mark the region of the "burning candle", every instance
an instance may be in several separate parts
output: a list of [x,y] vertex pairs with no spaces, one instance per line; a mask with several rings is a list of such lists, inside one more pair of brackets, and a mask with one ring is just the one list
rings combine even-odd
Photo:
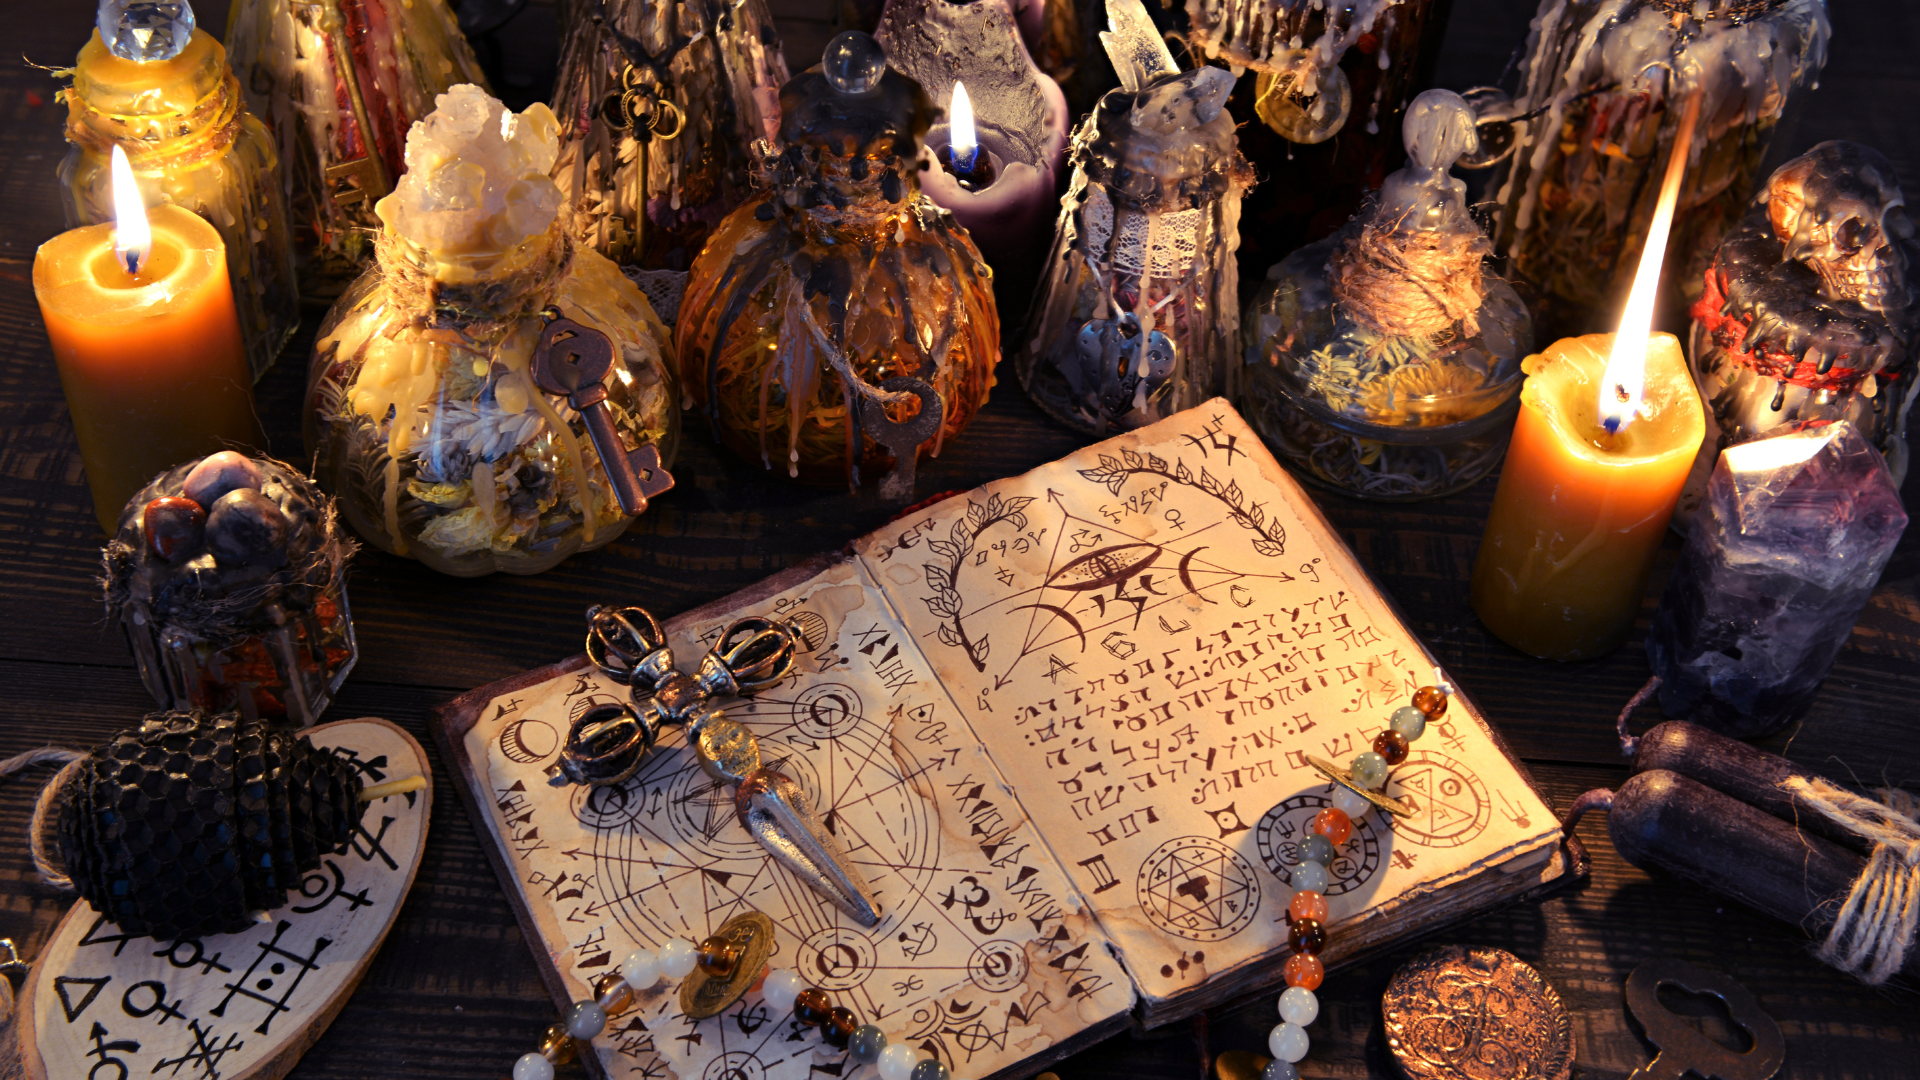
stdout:
[[116,145],[111,152],[116,221],[71,229],[39,247],[33,269],[33,284],[73,420],[99,523],[111,533],[127,501],[158,473],[179,462],[233,446],[260,442],[248,367],[221,237],[207,221],[173,204],[144,208],[125,154]]
[[1691,98],[1672,147],[1660,199],[1618,332],[1563,339],[1522,363],[1529,380],[1472,578],[1472,602],[1483,623],[1502,640],[1533,655],[1562,660],[1588,659],[1615,649],[1626,640],[1657,550],[1705,431],[1705,416],[1676,338],[1650,329],[1661,263],[1701,99]]
[[963,190],[971,192],[980,190],[992,184],[993,171],[989,162],[983,176],[978,169],[978,144],[973,111],[963,82],[956,81],[949,107],[949,144],[939,152],[944,169],[957,180]]

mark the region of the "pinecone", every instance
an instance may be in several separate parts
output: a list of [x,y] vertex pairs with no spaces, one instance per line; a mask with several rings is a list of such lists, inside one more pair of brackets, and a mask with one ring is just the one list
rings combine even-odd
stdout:
[[318,748],[283,725],[242,720],[236,711],[210,716],[195,712],[157,712],[92,751],[66,783],[57,834],[66,869],[80,894],[123,931],[168,940],[242,931],[253,924],[252,912],[278,908],[306,874],[320,867],[321,856],[343,851],[363,811],[358,770],[333,751]]

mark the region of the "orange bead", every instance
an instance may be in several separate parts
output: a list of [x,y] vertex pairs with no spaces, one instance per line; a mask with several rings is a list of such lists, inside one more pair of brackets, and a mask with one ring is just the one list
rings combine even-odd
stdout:
[[1290,986],[1297,986],[1310,991],[1316,989],[1320,986],[1324,976],[1324,967],[1317,956],[1303,953],[1289,957],[1284,966],[1285,979]]
[[1335,807],[1327,807],[1317,813],[1311,824],[1311,831],[1324,837],[1337,848],[1347,842],[1352,832],[1352,822],[1346,813]]
[[1304,889],[1295,892],[1289,906],[1289,915],[1295,921],[1310,919],[1323,924],[1329,920],[1329,908],[1325,897],[1319,892]]
[[1435,686],[1427,686],[1419,689],[1413,697],[1413,704],[1430,719],[1437,719],[1445,714],[1448,704],[1448,694]]

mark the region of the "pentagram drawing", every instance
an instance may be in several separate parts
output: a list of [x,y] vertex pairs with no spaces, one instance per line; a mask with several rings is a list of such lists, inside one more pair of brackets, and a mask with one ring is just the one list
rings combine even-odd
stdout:
[[1186,836],[1167,841],[1155,849],[1142,864],[1137,875],[1136,888],[1140,906],[1155,925],[1171,934],[1199,942],[1215,942],[1233,937],[1251,922],[1260,904],[1260,887],[1252,864],[1220,841],[1198,836]]
[[[996,686],[1004,686],[1020,665],[1035,655],[1053,671],[1061,670],[1060,655],[1079,656],[1096,644],[1111,653],[1132,648],[1124,636],[1140,630],[1144,617],[1165,605],[1193,597],[1205,604],[1241,604],[1249,578],[1285,582],[1295,578],[1283,572],[1255,573],[1207,557],[1208,550],[1226,551],[1227,535],[1214,533],[1232,518],[1178,532],[1176,539],[1160,542],[1072,512],[1055,491],[1047,491],[1047,515],[1057,523],[1036,533],[1029,529],[1028,496],[1001,501],[996,493],[984,504],[969,502],[966,515],[954,519],[949,540],[929,540],[927,548],[942,561],[921,564],[931,594],[920,598],[942,622],[934,635],[940,643],[962,649],[979,672],[994,671]],[[961,586],[970,566],[982,562],[998,530],[1012,530],[1019,542],[1047,547],[1047,562],[1041,583],[969,609]],[[1013,651],[997,656],[989,636],[972,637],[968,624],[990,614],[1001,620],[1028,611],[1021,637]]]
[[[1277,804],[1262,817],[1254,829],[1257,849],[1268,870],[1291,886],[1293,869],[1300,864],[1299,846],[1310,833],[1309,828],[1315,814],[1333,804],[1330,795],[1309,791],[1289,798]],[[1353,820],[1353,830],[1347,842],[1336,849],[1334,862],[1327,867],[1330,881],[1323,895],[1336,896],[1361,888],[1374,876],[1380,865],[1380,839],[1372,823],[1373,814]]]
[[1396,817],[1393,823],[1395,833],[1427,848],[1445,848],[1463,845],[1478,836],[1490,822],[1493,804],[1484,782],[1464,764],[1432,750],[1415,750],[1389,773],[1384,793],[1413,803],[1417,812],[1411,817]]

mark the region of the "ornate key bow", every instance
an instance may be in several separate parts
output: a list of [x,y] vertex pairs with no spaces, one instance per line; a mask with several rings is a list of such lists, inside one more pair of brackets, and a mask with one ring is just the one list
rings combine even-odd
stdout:
[[757,739],[746,726],[727,717],[715,698],[750,697],[781,682],[795,668],[797,633],[785,623],[761,617],[744,618],[728,626],[692,676],[678,670],[661,625],[646,609],[595,607],[588,611],[587,657],[605,674],[630,688],[632,705],[598,705],[573,722],[558,763],[547,770],[550,784],[619,785],[633,776],[664,725],[683,726],[703,772],[715,780],[735,787],[735,807],[748,831],[778,862],[865,927],[877,926],[881,918],[870,889],[837,840],[821,824],[801,786],[774,766],[763,764]]

